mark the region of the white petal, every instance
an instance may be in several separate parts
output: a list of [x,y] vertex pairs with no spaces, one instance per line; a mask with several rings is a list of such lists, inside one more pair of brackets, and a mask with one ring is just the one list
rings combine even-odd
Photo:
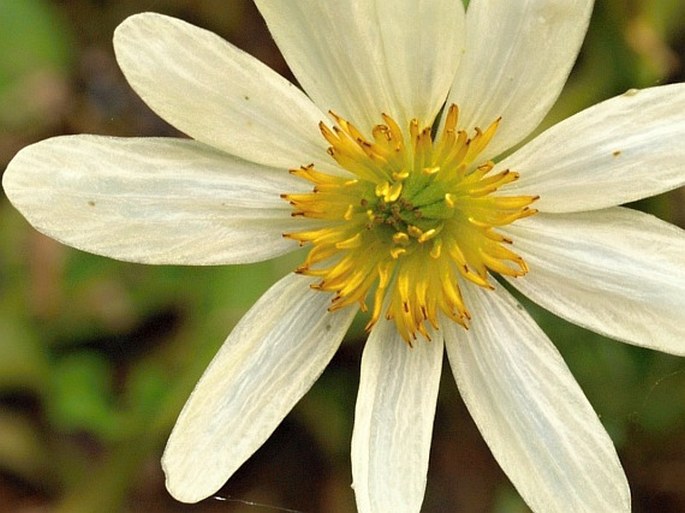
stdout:
[[83,250],[123,260],[147,263],[191,264],[196,265],[237,263],[267,259],[294,249],[296,244],[283,238],[282,233],[296,228],[296,220],[290,217],[290,207],[278,195],[301,185],[286,172],[267,168],[231,157],[195,141],[178,139],[131,138],[127,139],[83,135],[52,138],[25,148],[10,162],[3,178],[3,186],[10,200],[36,229],[64,243]]
[[288,64],[306,91],[323,110],[334,110],[364,131],[382,121],[381,113],[391,114],[403,129],[411,118],[416,118],[423,123],[431,123],[445,99],[463,48],[464,11],[461,0],[438,0],[428,1],[406,0],[357,0],[341,2],[313,0],[256,0],[257,4]]
[[520,179],[507,189],[507,193],[540,195],[540,199],[535,205],[539,210],[549,212],[576,212],[613,206],[650,196],[681,186],[685,183],[685,84],[674,84],[637,91],[633,90],[587,109],[552,127],[503,161],[498,167],[514,169],[520,173]]
[[523,309],[503,288],[489,291],[469,285],[464,290],[465,299],[470,306],[473,317],[469,331],[453,323],[444,326],[445,345],[458,387],[471,414],[498,462],[534,513],[630,513],[630,492],[613,444],[586,398],[557,351],[546,336]]
[[530,269],[525,276],[511,281],[512,285],[548,310],[579,325],[616,339],[674,354],[685,355],[685,231],[649,215],[627,209],[616,207],[608,210],[571,214],[542,214],[514,223],[505,230],[514,241],[514,249],[524,258]]
[[475,127],[484,128],[501,116],[502,120],[496,136],[486,151],[484,158],[495,156],[519,142],[535,129],[556,100],[573,65],[586,31],[592,8],[593,0],[471,0],[466,15],[467,46],[447,103],[456,103],[460,109],[460,126],[470,131]]
[[443,347],[442,335],[438,333],[430,342],[420,339],[411,349],[398,334],[393,321],[381,320],[369,336],[362,358],[360,383],[352,442],[352,468],[355,494],[359,513],[419,513],[424,495],[432,430],[442,363]]
[[151,13],[145,13],[129,17],[115,30],[114,43],[117,60],[130,84],[152,109],[174,126],[197,140],[248,160],[274,167],[293,168],[313,162],[319,163],[331,161],[325,152],[327,146],[317,126],[325,117],[299,89],[259,61],[210,32],[173,18]]
[[162,459],[167,488],[174,497],[183,502],[196,502],[216,492],[244,461],[258,449],[302,396],[309,390],[335,353],[356,312],[355,307],[332,313],[327,311],[331,301],[331,295],[309,289],[312,279],[290,274],[267,291],[237,325],[200,379],[179,417],[170,437]]

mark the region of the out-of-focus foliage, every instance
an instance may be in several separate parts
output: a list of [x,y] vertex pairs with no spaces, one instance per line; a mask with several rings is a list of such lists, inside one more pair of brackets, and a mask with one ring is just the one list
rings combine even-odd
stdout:
[[[271,512],[248,501],[308,512],[344,513],[354,511],[349,464],[349,446],[364,322],[358,322],[331,366],[265,446],[226,485],[219,500],[210,499],[195,507],[176,503],[165,494],[159,460],[165,439],[192,386],[237,319],[272,282],[296,266],[297,257],[241,267],[205,268],[153,267],[121,263],[71,250],[36,233],[3,198],[0,211],[0,512],[56,511],[61,513],[186,511]],[[177,16],[217,32],[290,77],[253,5],[246,0],[52,0],[0,0],[0,170],[22,146],[52,135],[83,132],[117,135],[176,135],[176,131],[154,116],[128,87],[117,68],[111,45],[111,32],[127,15],[149,9]],[[616,442],[633,490],[635,513],[675,513],[685,511],[685,360],[620,344],[569,325],[527,303],[535,317],[555,341]],[[683,80],[685,61],[685,3],[681,0],[597,0],[590,31],[574,73],[545,126],[626,89]],[[497,466],[465,410],[449,374],[445,373],[438,409],[425,512],[523,513],[528,511]],[[685,227],[685,193],[676,191],[636,205]]]
[[54,115],[55,105],[60,103],[66,93],[65,72],[71,56],[70,35],[56,8],[40,0],[24,0],[20,1],[4,0],[0,5],[0,99],[0,129],[15,129],[22,128],[31,123],[40,123],[46,112]]

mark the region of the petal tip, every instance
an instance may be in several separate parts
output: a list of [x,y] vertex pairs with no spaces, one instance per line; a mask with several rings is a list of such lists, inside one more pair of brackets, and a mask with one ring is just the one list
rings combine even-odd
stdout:
[[183,471],[182,466],[176,458],[170,456],[168,445],[161,459],[162,469],[165,475],[165,486],[170,495],[175,499],[180,502],[191,504],[197,503],[208,497],[217,491],[220,486],[208,491],[201,485],[207,483],[196,479],[189,479],[187,473]]

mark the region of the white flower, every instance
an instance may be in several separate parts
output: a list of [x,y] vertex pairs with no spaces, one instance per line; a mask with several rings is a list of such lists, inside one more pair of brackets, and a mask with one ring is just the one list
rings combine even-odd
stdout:
[[529,506],[536,512],[630,512],[630,492],[611,441],[553,345],[511,295],[488,275],[496,273],[545,308],[577,324],[626,342],[685,355],[685,237],[682,231],[651,216],[616,206],[685,184],[685,87],[681,84],[628,92],[565,120],[495,165],[491,160],[529,135],[555,102],[577,54],[591,13],[592,0],[471,0],[467,13],[458,0],[359,0],[343,2],[312,0],[255,0],[304,93],[248,55],[209,32],[155,13],[132,16],[117,29],[114,40],[118,62],[132,86],[157,113],[194,139],[121,139],[81,135],[50,139],[22,150],[9,165],[2,182],[9,198],[38,230],[74,247],[120,259],[157,264],[232,264],[272,258],[306,244],[311,250],[303,266],[274,285],[240,321],[203,376],[178,419],[163,458],[169,491],[181,501],[194,502],[213,494],[265,440],[326,367],[359,307],[374,304],[364,351],[352,446],[354,489],[360,513],[418,513],[423,498],[432,427],[444,346],[461,394],[493,453]]

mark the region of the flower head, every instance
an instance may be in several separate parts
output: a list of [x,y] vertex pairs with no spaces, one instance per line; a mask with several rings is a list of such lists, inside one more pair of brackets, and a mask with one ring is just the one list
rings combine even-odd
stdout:
[[444,349],[464,401],[502,468],[534,511],[629,512],[630,492],[611,441],[552,343],[501,284],[503,280],[558,316],[622,341],[685,355],[685,234],[674,226],[618,205],[684,185],[685,87],[679,84],[626,93],[568,118],[501,160],[497,157],[529,135],[554,103],[577,55],[591,12],[592,0],[544,0],[526,2],[471,0],[467,11],[458,0],[324,2],[312,0],[255,0],[303,92],[249,56],[209,32],[158,14],[142,14],[129,18],[117,29],[114,40],[117,59],[130,83],[151,108],[193,139],[122,139],[88,136],[58,137],[27,147],[10,164],[2,181],[9,198],[36,228],[71,246],[121,259],[148,263],[223,264],[263,260],[306,245],[308,252],[300,268],[274,285],[239,322],[199,382],[178,420],[162,458],[169,491],[181,501],[194,502],[213,494],[265,440],[328,364],[358,309],[370,310],[352,443],[354,488],[359,512],[418,512],[423,498],[432,426]]

